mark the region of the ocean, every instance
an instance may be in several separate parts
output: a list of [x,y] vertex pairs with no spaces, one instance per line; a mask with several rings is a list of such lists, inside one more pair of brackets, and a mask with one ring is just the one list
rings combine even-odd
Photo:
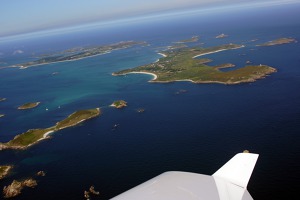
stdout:
[[[8,150],[0,152],[0,165],[11,164],[15,166],[11,174],[0,182],[0,189],[16,180],[35,176],[39,185],[33,189],[26,189],[16,199],[83,199],[83,191],[94,185],[101,195],[92,199],[109,199],[165,171],[185,171],[211,175],[234,155],[246,149],[260,155],[247,189],[254,199],[297,199],[300,174],[300,100],[300,47],[299,42],[268,47],[259,47],[255,45],[282,37],[290,37],[300,40],[300,4],[294,4],[259,8],[235,8],[206,12],[196,11],[119,21],[108,24],[98,24],[0,39],[0,68],[7,66],[32,60],[37,55],[65,50],[72,47],[109,44],[127,40],[146,41],[150,46],[136,46],[93,57],[70,62],[55,63],[27,68],[22,70],[15,68],[4,68],[0,69],[0,97],[8,99],[0,103],[0,114],[6,114],[0,120],[0,142],[7,142],[17,135],[33,128],[46,128],[65,118],[76,110],[100,107],[102,111],[102,116],[52,134],[52,138],[41,142],[23,151]],[[148,83],[154,77],[143,74],[132,74],[124,76],[111,76],[113,72],[154,62],[162,56],[157,53],[177,41],[190,38],[199,34],[199,41],[195,44],[206,47],[229,43],[245,44],[245,48],[221,52],[204,56],[213,60],[212,65],[230,62],[242,68],[248,60],[255,64],[264,64],[277,68],[277,72],[257,82],[234,85],[212,84],[194,84],[190,82],[158,83]],[[109,106],[112,102],[121,98],[128,102],[128,106],[120,111]],[[21,111],[16,108],[27,102],[41,101],[40,105],[34,109]],[[41,170],[46,172],[46,177],[36,177],[35,174]],[[221,32],[229,36],[225,38],[215,39]],[[141,108],[146,109],[142,114],[136,111]]]

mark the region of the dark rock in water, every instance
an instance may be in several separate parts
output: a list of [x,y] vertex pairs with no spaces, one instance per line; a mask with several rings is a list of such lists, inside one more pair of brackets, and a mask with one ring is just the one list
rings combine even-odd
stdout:
[[90,199],[92,193],[93,196],[94,195],[98,195],[101,193],[97,191],[96,192],[94,186],[91,186],[89,189],[89,191],[84,191],[84,196],[87,200]]
[[142,113],[146,111],[145,110],[144,108],[141,108],[137,109],[137,111],[138,113]]
[[91,186],[89,190],[90,192],[91,193],[95,195],[99,195],[100,194],[99,191],[95,191],[95,190],[94,186]]
[[39,176],[45,176],[47,174],[43,171],[40,171],[36,174]]

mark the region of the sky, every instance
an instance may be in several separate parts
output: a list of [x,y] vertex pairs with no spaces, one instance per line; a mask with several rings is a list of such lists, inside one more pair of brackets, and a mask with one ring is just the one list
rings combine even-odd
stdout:
[[83,24],[108,21],[113,20],[136,17],[144,15],[153,15],[161,13],[172,12],[191,9],[204,9],[225,6],[261,5],[283,4],[294,3],[300,3],[300,0],[152,0],[148,1],[136,0],[0,0],[0,37],[11,36],[26,33],[73,26]]

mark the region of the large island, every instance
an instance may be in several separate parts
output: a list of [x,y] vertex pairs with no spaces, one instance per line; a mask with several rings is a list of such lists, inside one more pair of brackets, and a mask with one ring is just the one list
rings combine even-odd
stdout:
[[217,66],[210,66],[206,65],[212,60],[205,58],[198,59],[197,57],[222,51],[243,48],[243,45],[231,44],[220,45],[220,46],[205,48],[196,47],[194,48],[185,48],[173,49],[159,53],[165,56],[154,63],[153,63],[131,69],[123,70],[118,72],[114,72],[113,75],[123,75],[131,73],[149,73],[154,75],[152,82],[162,82],[185,81],[191,81],[195,83],[212,83],[233,84],[237,84],[247,82],[253,82],[258,79],[260,79],[271,73],[276,72],[276,69],[266,65],[257,65],[259,66],[251,65],[241,68],[224,72],[218,69],[224,68],[233,67],[233,64],[228,63]]
[[43,55],[37,58],[37,60],[32,61],[15,65],[9,67],[18,67],[21,69],[23,69],[34,66],[47,64],[59,62],[72,61],[81,59],[93,56],[109,53],[116,50],[123,49],[131,47],[135,45],[143,45],[147,44],[145,42],[131,41],[123,41],[118,43],[106,45],[93,46],[85,47],[81,47],[69,49],[66,50],[61,52],[45,55]]
[[45,139],[49,138],[49,134],[56,131],[67,128],[68,127],[74,126],[82,122],[100,115],[100,111],[101,110],[98,108],[93,109],[76,111],[65,119],[57,123],[53,126],[48,128],[42,129],[31,129],[24,133],[18,135],[13,139],[6,143],[0,143],[0,150],[7,149],[25,149],[30,146],[44,139]]

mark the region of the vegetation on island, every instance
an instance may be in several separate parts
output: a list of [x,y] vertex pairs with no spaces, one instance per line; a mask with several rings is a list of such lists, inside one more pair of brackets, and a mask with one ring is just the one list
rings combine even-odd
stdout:
[[243,45],[229,44],[219,46],[206,48],[194,47],[196,48],[183,48],[162,52],[165,56],[157,62],[141,66],[131,69],[123,70],[112,74],[115,75],[124,75],[133,72],[143,72],[156,74],[157,78],[151,82],[168,82],[186,80],[196,83],[211,83],[236,84],[246,82],[252,82],[276,71],[274,68],[264,65],[255,66],[253,65],[225,72],[218,70],[224,68],[233,67],[233,64],[225,64],[212,67],[206,64],[212,60],[206,58],[196,59],[194,58],[204,55],[226,50],[235,49],[244,47]]
[[82,47],[75,48],[64,50],[66,51],[45,55],[40,56],[37,60],[19,64],[11,67],[19,67],[22,69],[29,68],[27,67],[33,66],[52,63],[59,62],[71,61],[81,59],[88,57],[109,53],[115,50],[123,49],[131,47],[135,45],[143,45],[147,44],[145,42],[129,41],[124,41],[117,43],[113,44],[96,46]]
[[41,103],[39,102],[29,102],[31,103],[26,103],[18,107],[19,111],[20,110],[30,109],[36,107]]
[[281,38],[271,41],[261,44],[255,45],[258,46],[272,46],[277,45],[286,44],[294,42],[297,42],[296,39],[292,38]]
[[114,101],[111,106],[112,106],[119,109],[122,108],[123,108],[127,106],[127,102],[123,100],[116,100],[118,101]]
[[31,129],[24,133],[18,135],[13,139],[10,141],[6,143],[0,143],[0,150],[5,149],[24,149],[36,143],[41,140],[48,138],[48,134],[69,127],[74,126],[86,120],[96,117],[100,115],[100,111],[101,110],[98,108],[93,109],[76,111],[65,119],[59,122],[54,126],[48,128],[42,129]]
[[0,166],[0,180],[7,176],[10,171],[13,167],[14,166],[8,165],[2,165],[4,166]]
[[4,114],[0,114],[0,118],[6,116]]

